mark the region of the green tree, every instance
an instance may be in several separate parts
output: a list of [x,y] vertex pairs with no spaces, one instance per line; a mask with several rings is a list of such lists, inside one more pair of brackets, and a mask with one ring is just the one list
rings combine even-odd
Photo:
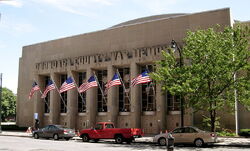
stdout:
[[[172,49],[167,50],[169,52],[163,51],[163,59],[157,63],[158,65],[157,71],[151,74],[153,79],[162,84],[162,90],[164,91],[168,90],[171,94],[183,96],[186,100],[186,104],[190,106],[197,111],[199,110],[208,111],[210,116],[208,121],[210,121],[211,131],[215,131],[216,120],[218,119],[217,111],[222,110],[226,107],[233,111],[234,107],[234,90],[237,90],[240,103],[249,107],[250,105],[250,54],[249,47],[250,31],[248,27],[236,26],[234,28],[230,27],[226,27],[223,29],[215,28],[211,28],[204,30],[198,30],[194,32],[189,31],[184,41],[184,45],[181,51],[182,53],[182,57],[185,63],[184,66],[178,66],[177,56]],[[236,73],[237,78],[233,78]]]
[[3,121],[7,118],[5,117],[11,116],[15,116],[16,114],[16,95],[14,95],[14,93],[10,90],[6,88],[3,88],[2,91],[2,112],[1,110],[2,117],[2,121]]

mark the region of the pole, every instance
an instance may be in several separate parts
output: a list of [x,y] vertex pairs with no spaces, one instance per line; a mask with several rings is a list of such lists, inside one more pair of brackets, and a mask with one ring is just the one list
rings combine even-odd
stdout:
[[[179,67],[181,68],[183,65],[183,60],[182,53],[180,48],[175,40],[172,40],[171,42],[172,48],[177,48],[177,50],[179,53]],[[184,125],[184,114],[183,101],[183,97],[181,94],[180,99],[180,108],[181,116],[180,114],[181,118],[180,116],[181,120],[180,119],[181,122],[181,127],[185,126]]]
[[1,114],[2,110],[2,73],[0,73],[0,133],[2,133],[1,122],[2,122],[2,118]]
[[[129,92],[131,91],[128,91],[127,93],[125,85],[118,70],[117,68],[117,71],[118,75],[123,87],[125,93],[125,97],[127,97],[129,101],[129,105],[131,101],[130,102]],[[123,105],[123,109],[125,109],[125,101],[124,99]]]
[[[238,89],[234,88],[234,92],[235,104],[235,132],[238,137],[239,133],[239,121],[238,116],[239,118],[238,114],[239,116],[238,111],[239,109],[237,95],[237,90]],[[236,75],[236,71],[234,74],[234,82],[236,82],[236,77],[237,79]],[[235,61],[235,58],[233,54],[233,61]]]
[[67,106],[64,100],[61,95],[61,93],[60,93],[58,88],[52,77],[51,78],[51,79],[55,86],[57,91],[59,94],[59,95],[63,102],[66,108],[67,108]]
[[78,94],[79,94],[81,98],[83,103],[86,104],[82,95],[79,91],[78,85],[76,83],[72,73],[71,74],[72,78],[74,82],[75,87],[77,88]]
[[105,103],[107,103],[107,101],[105,97],[104,93],[99,83],[99,81],[94,71],[94,76],[97,82],[99,88],[101,92],[104,99]]

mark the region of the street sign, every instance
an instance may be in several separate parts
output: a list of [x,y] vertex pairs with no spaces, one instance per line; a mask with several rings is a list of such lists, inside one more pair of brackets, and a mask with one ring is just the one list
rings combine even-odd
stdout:
[[38,119],[38,113],[34,113],[34,119]]

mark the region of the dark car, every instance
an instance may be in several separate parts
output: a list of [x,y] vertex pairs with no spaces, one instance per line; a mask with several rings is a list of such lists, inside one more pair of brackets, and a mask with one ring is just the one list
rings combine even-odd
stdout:
[[61,125],[49,125],[41,129],[33,131],[33,137],[36,139],[40,138],[38,137],[49,138],[53,138],[55,140],[60,140],[58,139],[63,138],[67,140],[68,140],[74,137],[75,135],[75,131],[72,129],[66,128]]

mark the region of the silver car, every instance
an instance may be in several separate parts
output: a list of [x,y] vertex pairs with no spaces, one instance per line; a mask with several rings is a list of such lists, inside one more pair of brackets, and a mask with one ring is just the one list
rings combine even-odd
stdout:
[[33,137],[36,139],[40,138],[38,137],[49,138],[53,138],[55,140],[59,140],[57,139],[63,138],[67,140],[68,140],[74,137],[75,135],[75,131],[72,129],[66,128],[61,125],[49,125],[41,129],[33,131]]

